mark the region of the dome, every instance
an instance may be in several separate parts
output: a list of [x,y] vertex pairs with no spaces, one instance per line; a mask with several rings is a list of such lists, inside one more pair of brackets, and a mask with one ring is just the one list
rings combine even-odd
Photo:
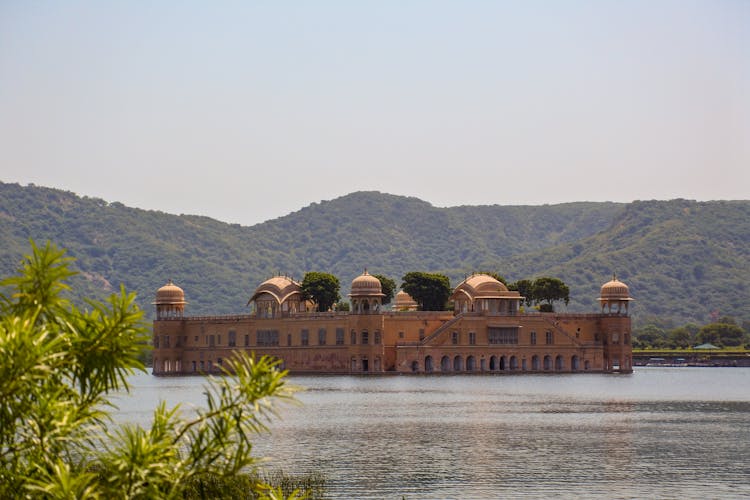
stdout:
[[479,295],[483,296],[489,294],[508,292],[508,288],[503,283],[491,276],[486,274],[475,274],[465,280],[464,283],[475,291]]
[[173,283],[170,279],[167,284],[158,289],[156,293],[156,299],[154,304],[159,305],[177,305],[186,303],[183,289],[173,284]]
[[290,297],[295,294],[301,294],[301,285],[290,278],[286,276],[275,276],[260,284],[256,289],[248,303],[255,300],[264,293],[270,295],[280,304],[287,300]]
[[385,296],[382,293],[382,286],[380,280],[374,276],[370,275],[365,268],[364,273],[352,280],[350,296]]
[[474,274],[469,277],[459,284],[454,290],[453,295],[462,294],[473,300],[477,298],[503,298],[511,296],[517,296],[518,292],[510,292],[504,284],[490,275],[484,274]]
[[628,286],[624,283],[618,280],[614,275],[612,280],[602,285],[600,293],[599,301],[616,300],[631,300]]
[[396,294],[394,304],[394,309],[399,310],[414,310],[418,307],[418,303],[405,291],[401,290]]

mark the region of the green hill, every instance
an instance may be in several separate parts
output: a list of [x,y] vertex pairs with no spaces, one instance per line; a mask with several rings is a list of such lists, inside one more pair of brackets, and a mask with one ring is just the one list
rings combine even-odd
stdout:
[[474,270],[494,270],[512,280],[547,275],[559,276],[571,286],[571,310],[594,311],[599,286],[615,272],[632,287],[636,317],[659,316],[685,321],[707,322],[712,311],[750,320],[750,291],[743,280],[750,268],[750,201],[700,203],[683,200],[618,203],[574,203],[539,206],[471,206],[439,208],[418,199],[371,192],[358,192],[333,200],[316,203],[283,217],[249,227],[227,224],[206,217],[169,214],[135,209],[54,189],[0,183],[0,273],[10,275],[28,249],[28,239],[54,241],[77,259],[76,293],[102,295],[122,284],[138,293],[140,304],[148,311],[155,290],[171,278],[186,290],[190,314],[218,314],[244,312],[247,299],[259,282],[278,272],[300,278],[306,271],[315,270],[335,273],[345,286],[365,268],[396,279],[411,270],[446,272],[455,283]]

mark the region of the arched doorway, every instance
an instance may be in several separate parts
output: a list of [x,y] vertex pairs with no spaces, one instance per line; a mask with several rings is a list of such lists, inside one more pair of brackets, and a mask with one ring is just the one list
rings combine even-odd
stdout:
[[557,355],[555,359],[555,370],[558,371],[563,371],[564,369],[564,363],[563,358],[561,355]]
[[516,357],[517,356],[511,356],[510,361],[510,370],[517,370],[518,368],[518,361]]
[[579,369],[579,360],[577,356],[575,355],[574,354],[571,358],[571,370],[574,371],[578,371]]
[[505,356],[501,356],[499,359],[499,370],[506,370],[506,358]]
[[538,371],[540,368],[540,364],[538,355],[534,355],[533,357],[532,355],[532,370],[534,371]]
[[545,371],[549,371],[552,367],[552,363],[551,358],[549,355],[545,355],[543,361],[543,368]]
[[433,372],[433,360],[431,356],[426,356],[424,361],[425,367],[425,372],[429,373]]
[[490,357],[489,366],[489,370],[492,371],[496,370],[497,368],[497,359],[494,355]]
[[446,355],[441,358],[441,371],[444,372],[449,372],[451,367],[451,365],[450,358]]
[[469,371],[475,371],[476,369],[476,364],[474,356],[468,356],[466,360],[466,370]]
[[456,355],[454,359],[453,364],[453,370],[456,371],[463,371],[463,359],[460,355]]

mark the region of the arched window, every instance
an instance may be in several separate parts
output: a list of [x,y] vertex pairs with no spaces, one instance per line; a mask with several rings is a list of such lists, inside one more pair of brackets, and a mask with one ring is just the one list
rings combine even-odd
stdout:
[[552,366],[552,361],[550,356],[549,355],[545,355],[543,361],[543,366],[545,371],[547,371],[551,370]]
[[532,365],[532,370],[537,371],[541,368],[540,367],[539,359],[538,355],[534,355],[533,354],[531,363]]
[[466,370],[469,371],[475,371],[476,369],[476,362],[474,356],[468,356],[466,360]]
[[555,359],[555,370],[558,371],[563,371],[564,369],[564,363],[563,358],[561,355],[557,355]]

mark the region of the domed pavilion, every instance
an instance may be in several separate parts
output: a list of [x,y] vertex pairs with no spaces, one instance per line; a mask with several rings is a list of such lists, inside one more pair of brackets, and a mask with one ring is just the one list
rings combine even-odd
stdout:
[[601,310],[603,314],[606,307],[609,314],[628,314],[629,302],[635,300],[629,296],[629,288],[626,284],[618,280],[614,274],[613,279],[601,286],[599,301],[601,305]]
[[293,313],[306,311],[306,303],[303,299],[302,289],[300,284],[289,277],[285,276],[274,276],[259,285],[250,299],[247,304],[254,304],[256,315],[261,318],[271,318],[283,316]]
[[510,291],[502,282],[487,274],[473,274],[460,283],[454,290],[450,298],[454,303],[454,309],[455,313],[476,312],[482,312],[512,314],[517,313],[522,299],[518,291]]
[[157,319],[178,318],[182,317],[184,312],[184,307],[187,303],[185,297],[183,289],[173,283],[171,279],[169,282],[157,290],[154,304],[156,308]]
[[380,280],[374,276],[370,275],[365,268],[364,273],[352,280],[350,297],[351,309],[354,314],[363,314],[376,313],[380,311],[382,304],[382,300],[385,295],[382,292],[382,286]]

